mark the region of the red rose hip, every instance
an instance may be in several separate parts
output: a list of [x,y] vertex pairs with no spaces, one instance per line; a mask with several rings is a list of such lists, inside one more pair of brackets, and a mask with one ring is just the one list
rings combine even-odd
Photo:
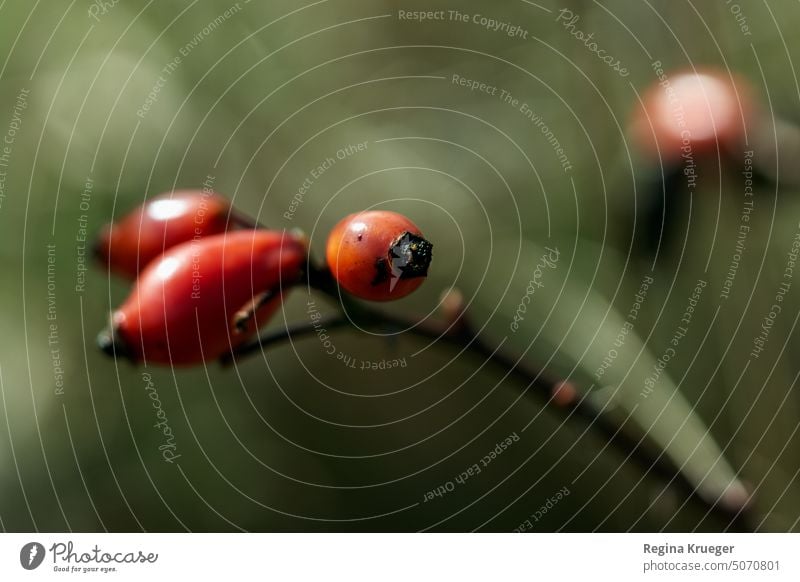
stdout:
[[375,301],[389,301],[407,296],[421,285],[427,275],[432,256],[432,244],[424,239],[419,229],[404,215],[387,211],[366,211],[347,216],[334,227],[329,236],[326,252],[328,266],[339,285],[350,293],[360,298]]
[[95,253],[99,260],[110,268],[115,273],[132,279],[154,259],[170,248],[187,241],[242,228],[254,228],[255,224],[232,212],[229,201],[218,194],[199,190],[182,190],[162,195],[146,202],[116,223],[103,228],[95,244]]
[[653,156],[660,155],[669,161],[679,160],[682,154],[706,155],[715,153],[718,146],[731,151],[744,142],[745,124],[750,122],[753,112],[753,101],[748,84],[721,71],[709,70],[674,72],[666,76],[661,83],[652,85],[643,96],[643,107],[636,106],[631,126],[637,145]]
[[291,234],[278,231],[256,230],[221,234],[182,244],[168,250],[142,272],[132,293],[121,307],[113,313],[110,329],[101,333],[97,341],[108,354],[126,357],[134,362],[180,365],[188,365],[220,358],[244,343],[271,317],[281,304],[282,294],[280,290],[298,282],[306,261],[306,242]]

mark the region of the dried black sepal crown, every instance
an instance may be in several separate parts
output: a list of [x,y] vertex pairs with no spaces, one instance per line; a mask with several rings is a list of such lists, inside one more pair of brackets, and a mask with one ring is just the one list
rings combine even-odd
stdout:
[[391,288],[398,280],[410,279],[427,276],[432,259],[432,253],[433,245],[423,237],[407,231],[402,234],[390,245],[387,257],[378,260],[376,264],[376,276],[372,284],[377,285],[391,278]]

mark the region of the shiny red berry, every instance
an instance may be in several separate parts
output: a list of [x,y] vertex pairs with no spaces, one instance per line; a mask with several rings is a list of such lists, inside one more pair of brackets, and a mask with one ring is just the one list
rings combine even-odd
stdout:
[[220,358],[245,342],[274,314],[283,299],[281,289],[298,282],[305,264],[306,250],[305,242],[292,234],[278,231],[256,230],[221,234],[182,244],[168,250],[142,272],[132,293],[120,308],[112,314],[111,326],[97,338],[101,348],[109,354],[126,357],[134,362],[180,365],[187,365]]
[[660,156],[670,162],[679,160],[682,155],[699,156],[716,153],[718,147],[733,152],[744,140],[746,126],[753,114],[753,101],[749,84],[722,71],[702,70],[663,74],[659,82],[652,85],[643,96],[643,107],[636,106],[631,125],[632,134],[637,146],[653,157]]
[[427,275],[432,256],[432,244],[424,239],[416,225],[403,215],[387,211],[366,211],[348,216],[334,227],[328,238],[326,254],[328,266],[339,285],[350,293],[360,298],[375,301],[387,301],[402,298],[417,289]]
[[217,194],[199,190],[182,190],[162,195],[148,201],[124,217],[118,222],[104,227],[95,244],[95,253],[100,261],[116,273],[132,279],[152,261],[168,249],[181,243],[231,230],[254,227],[253,223],[232,212],[228,200]]

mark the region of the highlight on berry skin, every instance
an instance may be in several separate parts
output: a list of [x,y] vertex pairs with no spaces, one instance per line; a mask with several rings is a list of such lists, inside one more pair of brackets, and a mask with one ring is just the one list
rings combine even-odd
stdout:
[[254,228],[256,224],[233,211],[229,201],[219,194],[205,190],[179,190],[157,196],[131,211],[116,222],[105,226],[98,235],[94,245],[94,253],[97,260],[116,274],[132,280],[151,262],[167,250],[181,243],[233,230]]
[[332,230],[327,241],[326,254],[327,264],[334,278],[342,289],[359,298],[372,301],[391,301],[405,297],[420,287],[427,276],[432,259],[433,245],[425,239],[420,230],[410,219],[398,213],[380,210],[356,213],[343,218]]

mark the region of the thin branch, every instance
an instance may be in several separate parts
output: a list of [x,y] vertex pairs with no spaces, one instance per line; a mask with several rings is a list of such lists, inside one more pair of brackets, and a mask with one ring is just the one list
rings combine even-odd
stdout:
[[[667,482],[669,487],[680,489],[708,508],[710,504],[701,497],[677,467],[664,454],[654,454],[644,442],[644,438],[633,438],[611,415],[588,398],[581,398],[573,386],[554,377],[519,357],[500,349],[475,331],[460,301],[460,296],[448,306],[445,300],[445,318],[441,320],[424,319],[420,321],[370,307],[340,294],[335,282],[327,269],[318,269],[311,266],[305,283],[340,303],[346,315],[340,314],[314,323],[305,323],[267,334],[252,343],[238,349],[232,358],[227,358],[227,363],[274,344],[315,334],[320,328],[331,329],[350,326],[357,328],[384,328],[389,326],[405,330],[418,337],[446,343],[476,357],[482,357],[517,380],[526,394],[530,394],[544,404],[555,404],[565,420],[575,417],[588,425],[585,432],[601,435],[621,454],[646,473],[652,473]],[[748,507],[733,511],[716,503],[710,509],[722,519],[726,519],[732,531],[753,531],[753,521]]]
[[307,323],[293,325],[261,335],[254,341],[237,348],[231,353],[220,358],[220,362],[224,367],[247,356],[265,349],[272,345],[316,334],[321,327],[328,330],[348,326],[350,322],[340,315],[321,320],[315,324]]

